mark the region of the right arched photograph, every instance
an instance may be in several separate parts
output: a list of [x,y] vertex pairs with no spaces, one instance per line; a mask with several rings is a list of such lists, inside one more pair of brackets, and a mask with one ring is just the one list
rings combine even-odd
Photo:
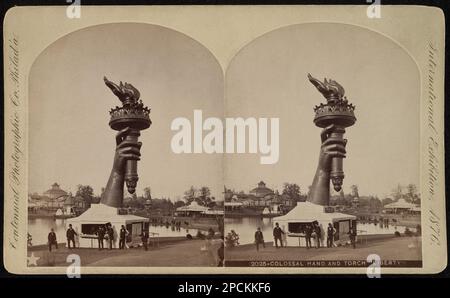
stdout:
[[[225,78],[225,118],[243,117],[241,132],[247,136],[249,153],[224,155],[226,267],[364,267],[370,260],[388,262],[387,267],[422,267],[420,172],[420,73],[417,64],[408,52],[388,36],[362,27],[339,23],[306,23],[279,28],[258,37],[243,47],[234,57],[227,68]],[[265,162],[250,151],[253,144],[271,162]]]

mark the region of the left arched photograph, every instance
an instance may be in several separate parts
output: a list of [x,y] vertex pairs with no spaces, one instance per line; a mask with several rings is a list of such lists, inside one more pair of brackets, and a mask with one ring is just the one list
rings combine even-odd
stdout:
[[[196,129],[195,109],[211,117],[223,118],[223,71],[214,55],[203,45],[183,33],[161,26],[138,23],[111,23],[83,28],[61,37],[45,48],[34,61],[29,74],[28,103],[29,107],[28,198],[28,253],[34,256],[38,267],[67,267],[67,256],[78,254],[82,266],[97,267],[215,267],[223,265],[223,183],[221,154],[182,154],[195,152],[195,139],[175,139],[186,130]],[[174,146],[186,146],[193,143],[193,152],[181,152],[174,150]]]

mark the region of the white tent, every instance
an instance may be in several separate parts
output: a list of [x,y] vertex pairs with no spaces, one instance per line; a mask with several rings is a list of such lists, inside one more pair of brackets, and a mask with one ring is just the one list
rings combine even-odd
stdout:
[[310,202],[299,202],[295,208],[285,215],[273,218],[273,224],[278,223],[286,235],[286,242],[287,246],[306,246],[306,242],[304,236],[304,229],[306,225],[310,225],[315,221],[317,221],[322,231],[321,236],[322,236],[321,243],[326,244],[326,232],[329,222],[336,228],[335,242],[346,242],[349,238],[348,233],[353,224],[356,224],[356,216],[335,212],[328,207],[314,204]]
[[385,205],[384,208],[385,209],[393,212],[396,213],[399,211],[409,211],[414,208],[416,207],[416,205],[412,203],[407,202],[403,199],[399,199],[398,201]]
[[184,214],[188,216],[193,215],[204,214],[210,209],[207,207],[199,205],[197,202],[193,201],[188,205],[180,207],[177,208],[176,211],[178,214]]
[[[78,217],[72,218],[67,220],[67,225],[72,224],[73,229],[76,231],[79,244],[79,247],[97,247],[97,237],[95,233],[99,226],[107,223],[111,223],[114,233],[114,238],[113,247],[118,248],[119,238],[119,232],[122,225],[125,226],[130,234],[132,242],[140,242],[140,237],[142,230],[148,226],[149,219],[143,217],[127,214],[119,214],[118,210],[119,209],[102,204],[92,204],[91,207]],[[105,249],[107,246],[105,242]]]

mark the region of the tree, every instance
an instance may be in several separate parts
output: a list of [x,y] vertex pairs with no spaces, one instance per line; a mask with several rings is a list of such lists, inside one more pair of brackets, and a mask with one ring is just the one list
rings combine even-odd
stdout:
[[287,195],[291,200],[295,201],[299,201],[301,197],[301,193],[300,188],[297,184],[293,183],[284,183],[283,188],[282,194],[285,195]]
[[368,204],[371,210],[379,210],[382,206],[381,202],[378,198],[374,197],[371,196],[369,199]]
[[184,192],[184,194],[183,198],[186,202],[188,204],[195,200],[196,198],[197,189],[193,186],[191,186],[188,190]]
[[386,205],[394,202],[392,199],[387,197],[386,199],[385,197],[382,201],[382,205],[384,206]]
[[144,197],[145,199],[149,199],[153,198],[151,196],[151,189],[150,187],[146,187],[143,189],[144,193]]
[[196,199],[196,200],[198,204],[204,206],[211,207],[216,203],[212,201],[216,199],[213,197],[211,197],[211,193],[209,187],[205,186],[202,186],[199,190],[199,195]]
[[407,200],[413,202],[411,203],[415,203],[417,200],[418,199],[417,188],[415,184],[408,184],[406,188],[406,194]]
[[92,203],[94,196],[94,192],[92,187],[88,185],[78,185],[77,187],[76,196],[82,197],[87,205],[88,207]]
[[186,205],[185,204],[183,201],[179,200],[180,201],[176,201],[174,204],[174,207],[175,209]]
[[309,185],[308,188],[307,197],[309,197],[312,189],[312,185]]
[[211,197],[210,197],[209,201],[208,201],[206,206],[212,208],[216,207],[219,204],[215,201],[215,197],[213,196]]
[[199,191],[199,197],[203,200],[205,200],[208,196],[209,198],[211,193],[209,187],[203,186],[202,186]]

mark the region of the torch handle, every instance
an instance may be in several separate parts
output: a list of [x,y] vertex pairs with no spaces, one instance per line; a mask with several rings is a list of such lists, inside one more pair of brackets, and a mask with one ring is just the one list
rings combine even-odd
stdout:
[[[134,194],[137,184],[137,182],[139,179],[137,171],[137,160],[127,160],[125,168],[125,180],[127,187],[128,191],[130,194]],[[140,131],[132,128],[126,137],[125,140],[135,142],[137,142],[140,135]]]
[[[345,177],[343,169],[343,158],[341,157],[333,157],[331,161],[331,165],[330,178],[333,184],[334,189],[338,192],[341,190],[343,182],[344,177]],[[345,132],[345,128],[343,127],[338,126],[331,132],[330,137],[330,138],[338,140],[343,140],[343,136]]]

